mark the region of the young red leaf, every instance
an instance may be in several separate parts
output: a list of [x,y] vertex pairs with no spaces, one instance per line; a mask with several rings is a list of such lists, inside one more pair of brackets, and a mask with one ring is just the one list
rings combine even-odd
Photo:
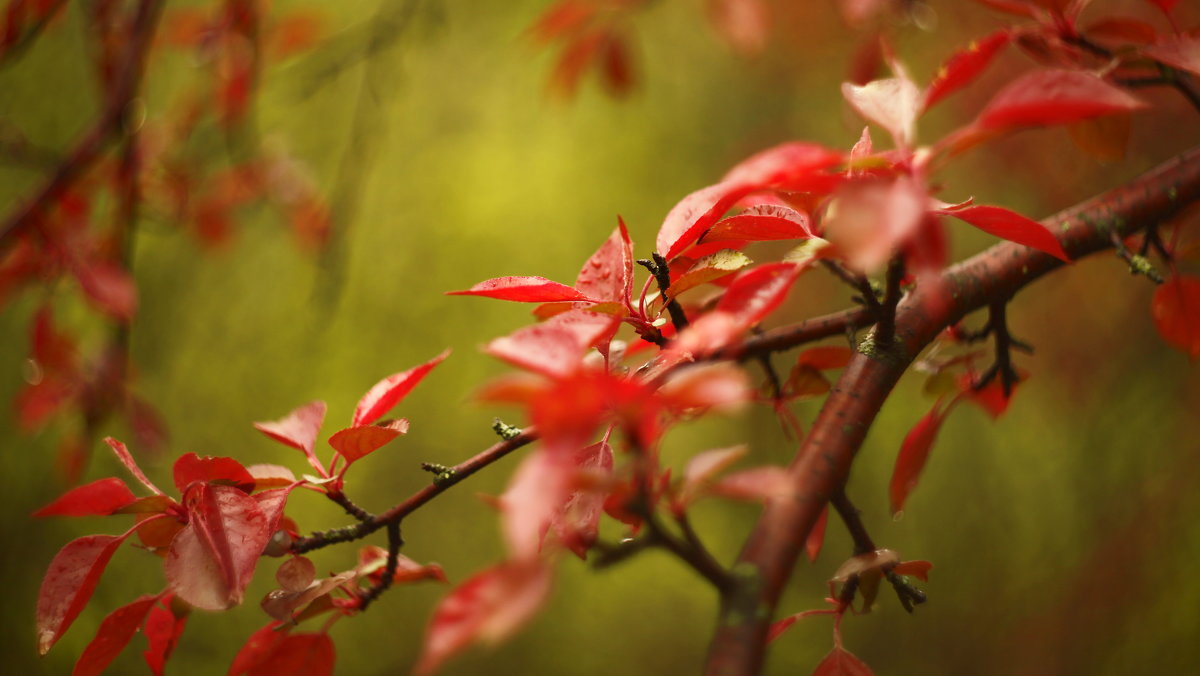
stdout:
[[1151,303],[1151,310],[1155,325],[1160,335],[1166,342],[1188,354],[1193,361],[1200,356],[1200,278],[1181,275],[1173,275],[1157,288]]
[[450,354],[450,350],[446,350],[429,361],[406,371],[392,375],[382,380],[370,389],[358,403],[352,422],[353,427],[372,424],[402,400],[427,374]]
[[746,371],[732,364],[719,363],[690,367],[671,374],[658,390],[658,400],[674,413],[681,414],[699,411],[716,410],[726,411],[734,410],[753,398],[752,389]]
[[1030,73],[1012,82],[996,94],[981,113],[976,123],[984,131],[1009,129],[1014,127],[1062,124],[1114,113],[1128,112],[1147,107],[1144,103],[1123,90],[1090,73],[1073,70],[1043,70]]
[[762,265],[739,274],[719,301],[716,310],[720,312],[727,312],[734,316],[743,328],[747,329],[761,322],[784,301],[787,293],[801,272],[801,267],[791,263],[774,263]]
[[[586,560],[587,552],[597,539],[599,519],[604,507],[605,494],[588,486],[573,485],[566,499],[551,521],[551,527],[561,543],[582,559]],[[580,473],[589,473],[592,479],[610,476],[613,466],[613,450],[606,440],[582,448],[575,453],[571,461],[577,484]]]
[[355,461],[373,452],[408,431],[408,420],[400,419],[385,425],[367,425],[343,429],[330,437],[329,444],[350,463]]
[[815,562],[822,548],[828,520],[828,504],[822,510],[817,520],[807,536],[805,543],[805,551],[808,558],[811,562]]
[[123,269],[110,263],[93,261],[79,265],[74,269],[74,273],[86,297],[98,309],[113,318],[123,322],[131,321],[137,309],[137,289],[132,277]]
[[875,676],[870,668],[864,663],[852,654],[840,647],[835,647],[818,665],[811,676]]
[[39,653],[44,655],[63,634],[89,600],[101,575],[112,556],[128,534],[120,536],[100,535],[85,536],[69,542],[55,556],[48,568],[41,585],[37,605],[36,622]]
[[294,410],[284,417],[276,421],[254,423],[254,427],[271,438],[284,444],[304,452],[313,468],[320,470],[321,464],[314,454],[315,443],[326,412],[326,404],[322,401],[313,401]]
[[922,95],[917,86],[906,76],[871,81],[861,86],[846,82],[842,84],[842,93],[847,102],[864,118],[881,126],[891,134],[897,148],[904,149],[911,148],[915,135],[915,124],[922,105]]
[[805,142],[787,142],[759,152],[736,165],[722,179],[722,184],[744,184],[758,188],[768,188],[796,192],[809,192],[824,193],[836,185],[839,179],[836,174],[829,174],[824,171],[841,163],[845,159],[842,153],[813,143]]
[[919,420],[909,432],[903,442],[895,464],[889,490],[891,511],[893,515],[901,511],[909,495],[917,484],[941,425],[945,418],[946,411],[940,410],[940,400],[928,413]]
[[766,466],[745,470],[726,476],[712,485],[709,492],[732,500],[765,501],[773,499],[791,497],[796,493],[795,481],[783,467]]
[[413,673],[426,676],[436,671],[445,660],[461,652],[472,643],[477,641],[493,645],[505,640],[529,620],[544,602],[550,591],[551,569],[536,558],[528,561],[506,563],[481,571],[464,582],[439,603],[433,614],[424,642],[423,650]]
[[288,635],[287,628],[280,628],[285,623],[278,621],[272,621],[252,634],[243,645],[235,657],[228,671],[228,676],[241,676],[257,666],[264,664],[273,653],[275,649]]
[[109,515],[135,502],[137,498],[120,479],[109,477],[72,489],[53,502],[33,513],[33,517]]
[[466,290],[446,292],[446,295],[471,295],[512,301],[529,302],[585,301],[590,299],[575,288],[544,278],[533,276],[509,276],[486,280],[477,284]]
[[[421,564],[401,554],[397,556],[397,567],[393,580],[394,584],[412,583],[423,580],[434,580],[444,583],[448,581],[441,566],[435,563],[427,564]],[[354,571],[359,578],[367,578],[376,583],[382,580],[388,554],[387,550],[372,544],[361,548],[358,555],[358,564]]]
[[173,596],[169,595],[162,599],[162,602],[152,608],[146,620],[143,631],[147,638],[148,646],[142,655],[154,676],[163,676],[166,661],[170,658],[185,628],[188,615],[184,613],[177,616],[170,607],[170,600]]
[[167,552],[164,567],[171,589],[184,601],[196,607],[209,610],[221,610],[240,604],[257,562],[272,534],[268,516],[255,498],[229,486],[206,484],[194,484],[185,499],[190,522],[173,538]]
[[602,301],[628,302],[632,296],[632,288],[634,273],[633,264],[632,243],[623,220],[619,220],[618,226],[610,236],[582,267],[576,278],[575,289],[586,297]]
[[92,676],[101,674],[107,667],[123,650],[157,601],[157,596],[142,596],[133,602],[117,609],[104,618],[94,638],[85,648],[75,665],[72,676]]
[[708,450],[697,454],[691,458],[685,467],[675,503],[676,508],[680,511],[705,492],[718,476],[744,456],[748,450],[745,444],[728,448]]
[[946,96],[968,85],[989,65],[992,60],[1011,40],[1011,32],[1007,29],[1001,29],[977,41],[972,41],[967,48],[956,52],[940,67],[936,75],[924,92],[923,107],[926,111]]
[[741,182],[726,181],[697,190],[688,195],[669,211],[659,231],[656,241],[656,249],[668,260],[675,258],[701,237],[720,217],[740,200],[755,189],[754,185]]
[[158,488],[148,479],[134,460],[124,444],[111,437],[106,437],[104,440],[110,447],[119,460],[128,470],[137,479],[145,486],[154,493],[158,495],[164,495],[163,491]]
[[1069,263],[1070,259],[1053,233],[1038,222],[1001,207],[980,205],[950,210],[940,210],[936,212],[958,218],[983,231],[1001,238],[1039,250]]
[[515,559],[535,558],[540,551],[543,539],[552,521],[561,511],[570,495],[571,483],[575,470],[570,457],[573,453],[572,448],[551,443],[524,459],[513,474],[506,490],[500,499],[503,531],[510,555]]
[[813,236],[808,215],[785,206],[764,204],[752,207],[734,216],[719,221],[700,238],[699,243],[706,243],[722,241],[767,241],[809,238]]
[[173,467],[173,476],[176,487],[182,495],[193,482],[213,483],[232,486],[244,492],[251,492],[255,485],[255,480],[242,464],[231,458],[226,457],[198,456],[194,453],[187,453],[176,460]]
[[295,475],[288,467],[272,464],[254,464],[246,467],[247,472],[252,476],[255,482],[255,489],[277,488],[290,485],[296,482]]
[[1163,42],[1143,49],[1144,54],[1166,65],[1189,72],[1196,75],[1200,75],[1200,36],[1190,35],[1175,37]]
[[554,316],[543,323],[522,328],[511,334],[494,340],[485,346],[484,352],[516,366],[554,378],[564,377],[578,369],[585,353],[594,345],[613,333],[621,320],[614,315],[604,315],[576,310]]

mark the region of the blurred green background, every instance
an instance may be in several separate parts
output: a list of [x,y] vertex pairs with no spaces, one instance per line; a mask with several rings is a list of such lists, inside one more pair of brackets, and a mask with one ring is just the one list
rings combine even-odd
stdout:
[[[381,377],[424,361],[449,346],[455,353],[393,413],[411,419],[412,432],[352,470],[346,491],[368,509],[381,510],[427,483],[419,461],[454,463],[492,443],[492,410],[470,402],[472,388],[507,369],[476,347],[530,321],[526,306],[441,294],[500,274],[540,275],[568,283],[622,214],[643,257],[669,207],[753,151],[793,138],[849,148],[863,126],[842,105],[838,89],[859,35],[843,26],[831,3],[780,3],[768,50],[756,59],[737,58],[718,42],[698,0],[660,2],[638,14],[631,26],[641,84],[626,101],[613,101],[589,77],[573,102],[545,95],[554,52],[535,48],[524,34],[547,0],[425,2],[395,37],[364,62],[345,58],[378,11],[375,2],[308,3],[275,0],[271,11],[316,10],[325,38],[310,53],[268,66],[256,110],[261,135],[301,159],[333,209],[345,246],[323,259],[297,247],[275,211],[245,209],[230,247],[208,252],[172,223],[150,219],[139,227],[135,270],[142,303],[131,336],[138,391],[162,411],[172,438],[165,456],[137,455],[153,478],[167,485],[171,458],[188,451],[302,468],[299,454],[267,440],[250,427],[314,398],[329,402],[326,436],[348,421],[358,397]],[[1200,381],[1194,364],[1159,341],[1148,314],[1152,286],[1103,254],[1031,286],[1010,307],[1011,327],[1038,350],[1018,361],[1033,374],[999,423],[966,406],[952,415],[901,521],[887,513],[886,485],[902,435],[930,406],[917,375],[900,383],[861,451],[849,488],[879,545],[934,563],[927,604],[909,618],[885,590],[875,613],[845,622],[846,646],[883,674],[1082,674],[1189,673],[1200,667],[1200,580],[1190,569],[1200,558]],[[576,559],[562,561],[552,601],[518,638],[493,650],[475,649],[445,667],[445,674],[696,673],[715,620],[715,597],[687,568],[652,552],[618,568],[595,573]],[[6,674],[66,674],[104,615],[138,595],[162,589],[161,562],[129,546],[119,551],[88,607],[53,652],[39,660],[34,650],[33,609],[42,573],[54,553],[73,536],[126,529],[120,518],[32,521],[27,515],[64,490],[52,462],[63,424],[22,435],[8,413],[0,417],[1,577],[8,582],[0,644]],[[1145,94],[1158,108],[1136,118],[1129,160],[1107,167],[1076,151],[1063,131],[1031,132],[970,154],[941,177],[952,202],[971,196],[1041,217],[1124,180],[1200,140],[1196,116],[1168,93]],[[95,113],[97,96],[82,43],[79,10],[73,2],[64,21],[0,74],[0,119],[48,148],[67,148]],[[440,563],[455,582],[503,556],[494,514],[476,494],[499,495],[516,460],[511,459],[451,491],[404,523],[405,555]],[[366,613],[334,627],[339,675],[405,673],[414,661],[430,610],[446,588],[430,585],[395,589]],[[784,462],[794,449],[767,411],[751,410],[736,418],[680,427],[667,439],[665,458],[678,466],[696,451],[749,441],[753,463]],[[970,3],[932,2],[933,25],[898,29],[896,48],[920,83],[953,48],[1004,20]],[[168,673],[222,674],[245,637],[267,620],[252,601],[227,614],[194,613]],[[28,321],[43,296],[33,292],[0,309],[0,402],[11,402],[21,384]],[[819,607],[828,577],[851,549],[841,525],[833,521],[819,562],[799,565],[780,613]],[[811,618],[772,645],[767,674],[808,673],[830,647],[829,621]],[[724,561],[734,556],[758,509],[712,501],[696,507],[697,528]],[[926,142],[969,118],[1001,81],[1028,62],[1011,53],[977,85],[922,123]],[[198,68],[185,56],[161,52],[148,71],[147,120],[164,113]],[[851,294],[818,272],[801,279],[790,299],[791,317],[843,307]],[[315,495],[301,494],[288,509],[305,531],[344,524],[347,517]],[[0,202],[7,210],[40,174],[4,163],[0,168]],[[94,317],[58,290],[59,318],[83,333],[98,330]],[[991,244],[987,235],[956,227],[953,246],[960,257]],[[135,639],[112,673],[144,673],[142,637]],[[351,568],[353,546],[314,554],[321,570]],[[108,453],[96,451],[84,478],[125,475]],[[263,560],[248,600],[272,588],[274,561]],[[1138,11],[1148,2],[1100,2],[1096,7]],[[807,425],[819,403],[795,407]],[[125,439],[128,430],[115,423],[106,432]]]

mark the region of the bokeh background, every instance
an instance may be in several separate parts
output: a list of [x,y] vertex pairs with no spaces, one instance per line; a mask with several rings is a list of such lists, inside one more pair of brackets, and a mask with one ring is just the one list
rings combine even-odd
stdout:
[[[175,223],[150,217],[138,226],[135,270],[142,303],[131,333],[138,392],[160,409],[171,431],[165,455],[137,455],[154,479],[168,485],[171,458],[188,451],[301,468],[300,455],[268,440],[250,427],[318,397],[329,403],[326,435],[348,420],[358,397],[377,380],[452,347],[455,353],[393,413],[411,419],[412,431],[351,471],[347,491],[368,509],[382,510],[429,481],[418,462],[455,463],[493,442],[492,417],[520,415],[471,403],[473,388],[507,369],[476,347],[532,320],[524,305],[441,295],[496,275],[539,275],[567,282],[623,215],[643,257],[667,209],[753,151],[793,138],[849,148],[863,126],[842,104],[838,90],[861,35],[843,25],[832,2],[779,2],[769,47],[755,59],[739,58],[719,43],[698,0],[659,1],[632,22],[639,87],[615,101],[589,78],[572,101],[546,95],[554,53],[534,46],[525,34],[547,0],[423,2],[367,59],[352,58],[387,7],[374,2],[310,3],[274,0],[271,11],[312,10],[320,19],[322,41],[307,53],[267,67],[255,111],[262,139],[297,156],[333,207],[336,253],[324,256],[298,248],[276,212],[245,209],[228,246],[210,251]],[[1160,341],[1149,317],[1150,283],[1130,276],[1115,256],[1099,254],[1028,288],[1010,306],[1011,329],[1038,349],[1018,362],[1033,374],[1000,421],[966,406],[952,414],[901,521],[888,516],[885,487],[903,434],[930,406],[918,374],[901,382],[863,446],[849,488],[879,544],[934,563],[927,604],[908,617],[885,589],[875,613],[845,622],[846,646],[884,675],[1190,673],[1200,667],[1200,519],[1200,378],[1195,365]],[[715,597],[689,570],[663,554],[652,553],[600,573],[575,559],[562,561],[552,601],[518,638],[493,650],[473,650],[445,667],[449,674],[696,673],[715,621]],[[39,660],[34,649],[33,608],[43,569],[60,546],[83,533],[124,531],[118,518],[33,521],[27,515],[64,490],[52,461],[62,424],[24,435],[6,410],[0,418],[0,579],[4,580],[0,672],[66,674],[106,612],[162,585],[160,562],[129,546],[119,551],[86,610],[52,653]],[[1196,113],[1167,92],[1144,95],[1157,108],[1136,118],[1129,158],[1106,166],[1077,151],[1062,130],[1030,132],[973,152],[942,175],[948,200],[974,197],[1040,217],[1118,183],[1200,140]],[[0,118],[48,148],[67,148],[95,113],[98,97],[80,36],[79,8],[72,2],[64,20],[0,75]],[[500,494],[516,461],[512,458],[451,491],[404,523],[405,555],[439,563],[455,582],[503,556],[494,513],[477,496]],[[396,588],[366,614],[335,625],[339,675],[404,673],[412,666],[432,606],[447,589],[432,585]],[[921,82],[953,48],[1005,21],[973,3],[930,2],[919,26],[896,26],[896,49]],[[664,457],[678,465],[696,451],[748,441],[754,463],[786,461],[794,449],[767,411],[750,410],[734,418],[681,427],[668,438]],[[252,601],[229,613],[194,613],[168,673],[222,674],[241,643],[267,619]],[[10,402],[22,384],[27,325],[42,296],[35,292],[0,308],[0,402]],[[820,607],[826,580],[851,548],[840,524],[832,521],[819,562],[799,565],[780,612]],[[831,645],[827,619],[804,620],[772,647],[767,674],[808,673]],[[758,509],[714,500],[696,507],[696,526],[723,560],[734,556]],[[975,87],[949,101],[921,124],[927,142],[971,116],[998,85],[1028,61],[1012,52]],[[150,64],[145,101],[148,121],[163,113],[199,67],[185,56],[162,53]],[[850,293],[816,272],[793,289],[787,314],[794,317],[844,307]],[[305,530],[342,525],[340,510],[315,495],[297,494],[288,510]],[[0,202],[6,209],[40,177],[36,170],[0,163]],[[62,289],[59,317],[84,334],[101,329]],[[956,227],[953,246],[960,257],[991,244],[987,235]],[[352,546],[315,553],[319,569],[342,570],[352,565]],[[96,451],[84,477],[125,476],[108,452]],[[272,586],[273,561],[263,560],[247,598],[256,600]],[[112,673],[144,673],[137,637]],[[1148,3],[1096,1],[1096,13],[1114,7],[1155,20]],[[819,405],[808,401],[795,409],[807,425]],[[1181,2],[1183,17],[1196,20],[1196,8]],[[129,435],[115,422],[106,433]]]

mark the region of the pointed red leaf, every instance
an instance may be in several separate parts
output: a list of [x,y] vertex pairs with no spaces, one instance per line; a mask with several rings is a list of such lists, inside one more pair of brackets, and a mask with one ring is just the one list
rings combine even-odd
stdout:
[[101,674],[107,667],[123,650],[157,601],[157,596],[142,596],[133,602],[117,609],[104,618],[94,638],[85,648],[75,665],[72,676],[93,676]]
[[1200,36],[1190,35],[1177,36],[1153,46],[1147,47],[1142,50],[1144,54],[1166,65],[1189,72],[1195,75],[1200,75]]
[[30,327],[30,337],[31,357],[36,361],[39,368],[46,373],[74,373],[76,369],[76,349],[74,341],[68,334],[58,331],[53,322],[53,312],[48,305],[39,309]]
[[158,488],[148,479],[134,460],[124,444],[111,437],[106,437],[104,440],[110,447],[119,460],[128,470],[137,479],[145,486],[154,493],[158,495],[164,495],[164,492]]
[[756,188],[769,188],[788,191],[825,193],[837,184],[839,178],[834,174],[829,174],[824,171],[841,163],[845,159],[842,153],[813,143],[805,142],[788,142],[761,151],[744,160],[731,169],[722,179],[722,183],[745,184]]
[[350,463],[367,455],[387,444],[408,430],[408,420],[400,419],[385,425],[367,425],[342,429],[329,438],[329,444]]
[[855,656],[839,647],[835,647],[819,664],[813,672],[811,676],[875,676],[870,668]]
[[574,472],[569,449],[547,446],[523,459],[512,476],[505,492],[501,497],[499,503],[502,514],[502,527],[509,553],[513,559],[527,559],[536,557],[541,548],[543,538],[553,519],[562,509],[570,494],[571,482]]
[[992,60],[1011,40],[1011,32],[1007,29],[1001,29],[979,40],[973,42],[965,49],[957,51],[940,67],[936,75],[925,90],[923,107],[926,111],[946,96],[968,85],[989,65]]
[[75,267],[74,272],[86,297],[98,309],[115,319],[125,322],[132,320],[137,308],[137,290],[133,279],[127,271],[115,265],[105,262],[92,262]]
[[929,561],[917,560],[905,561],[896,565],[891,571],[897,574],[916,577],[923,581],[927,581],[929,572],[933,566]]
[[1188,354],[1193,361],[1200,356],[1200,278],[1181,275],[1173,275],[1157,288],[1151,303],[1151,312],[1158,332],[1166,342]]
[[[587,552],[596,541],[600,516],[603,511],[606,494],[591,487],[575,485],[549,524],[560,541],[580,558],[586,560]],[[576,452],[571,462],[577,483],[580,473],[586,473],[593,480],[609,476],[613,467],[613,450],[605,440],[582,448]]]
[[482,571],[462,583],[440,602],[434,612],[424,642],[423,652],[413,672],[419,676],[427,676],[436,671],[445,660],[461,652],[475,641],[494,645],[508,638],[533,616],[549,595],[552,570],[538,559],[528,561],[504,563]]
[[54,416],[68,406],[79,391],[77,384],[54,378],[47,378],[35,384],[27,385],[21,389],[13,403],[22,430],[29,432],[37,430]]
[[209,610],[222,610],[241,603],[245,588],[249,583],[258,559],[262,554],[271,534],[268,517],[256,499],[232,487],[202,483],[192,485],[185,501],[190,521],[173,539],[167,552],[164,568],[171,589],[182,600],[196,607]]
[[922,92],[906,75],[890,78],[871,81],[864,85],[857,85],[848,82],[842,83],[842,93],[847,102],[864,118],[881,126],[891,134],[898,149],[910,149],[915,138],[915,125],[922,106]]
[[575,288],[537,276],[508,276],[483,281],[466,290],[446,292],[446,295],[471,295],[512,301],[529,302],[585,301],[590,299]]
[[631,298],[634,272],[633,265],[632,243],[624,222],[620,220],[618,226],[609,237],[584,265],[577,276],[574,288],[582,295],[600,301],[612,301],[623,303]]
[[1053,233],[1047,228],[1038,222],[1006,209],[994,206],[979,205],[950,210],[941,210],[935,213],[953,216],[983,231],[1001,238],[1039,250],[1069,263],[1070,259]]
[[256,490],[288,486],[296,482],[295,474],[287,467],[271,464],[254,464],[246,467],[247,472],[254,478]]
[[657,392],[657,399],[676,415],[712,410],[732,411],[753,399],[753,390],[745,370],[729,363],[716,363],[686,368],[669,375]]
[[213,483],[232,486],[244,492],[251,492],[255,485],[255,480],[242,464],[232,458],[207,456],[201,457],[193,453],[187,453],[176,460],[173,467],[173,476],[176,487],[182,495],[193,482]]
[[111,477],[103,479],[72,489],[53,502],[33,513],[33,517],[109,515],[135,502],[137,498],[120,479]]
[[753,501],[765,501],[778,498],[787,498],[795,495],[796,483],[784,467],[766,466],[741,471],[727,476],[714,483],[710,489],[712,494],[731,499]]
[[258,504],[266,517],[268,533],[274,534],[280,527],[280,523],[283,518],[287,500],[291,492],[300,483],[294,483],[286,487],[263,491],[252,496]]
[[903,442],[896,461],[889,488],[890,506],[893,515],[901,511],[909,495],[917,484],[941,425],[944,421],[946,412],[939,408],[940,400],[927,414],[920,419],[908,433]]
[[766,45],[771,23],[768,8],[763,0],[711,0],[707,3],[710,22],[717,30],[725,42],[742,56],[755,56],[762,52]]
[[1003,130],[1015,127],[1063,124],[1114,113],[1127,112],[1146,107],[1144,103],[1127,92],[1088,72],[1071,70],[1043,70],[1030,73],[1012,82],[996,94],[981,113],[976,123],[983,131]]
[[228,676],[240,676],[267,662],[274,652],[276,648],[288,635],[286,627],[280,628],[285,623],[278,621],[272,621],[252,634],[243,645],[235,657],[228,671]]
[[87,536],[71,541],[58,552],[50,564],[41,584],[37,606],[37,633],[39,653],[44,655],[64,633],[89,600],[101,575],[112,556],[128,534],[120,536],[100,535]]
[[172,595],[167,595],[161,603],[153,607],[147,618],[143,631],[147,638],[148,646],[142,655],[154,676],[163,676],[166,662],[173,652],[186,626],[187,614],[176,615],[169,606]]
[[372,424],[402,400],[430,371],[444,360],[451,352],[447,349],[429,361],[406,371],[392,375],[382,380],[370,389],[358,403],[352,422],[353,427]]
[[722,216],[742,198],[754,190],[755,186],[744,183],[727,181],[700,189],[686,196],[669,211],[659,231],[656,241],[656,249],[668,260],[675,258],[693,244]]
[[801,272],[801,267],[791,263],[775,263],[762,265],[741,273],[736,277],[718,303],[716,311],[731,313],[743,328],[748,328],[761,322],[772,312],[781,305],[791,287]]
[[809,238],[813,236],[808,215],[785,206],[765,204],[749,208],[737,215],[724,219],[717,223],[700,238],[700,243],[723,241],[767,241]]
[[606,345],[620,323],[620,317],[577,310],[573,310],[555,316],[543,323],[522,328],[511,334],[494,340],[485,346],[484,352],[516,366],[554,378],[566,376],[580,367],[583,357],[591,347],[600,344]]
[[807,537],[805,543],[805,551],[808,558],[811,562],[815,562],[823,545],[828,519],[828,504],[822,510]]
[[276,421],[254,423],[255,428],[275,440],[304,452],[311,466],[319,470],[322,466],[313,453],[316,440],[326,412],[326,404],[322,401],[313,401],[294,410],[284,417]]

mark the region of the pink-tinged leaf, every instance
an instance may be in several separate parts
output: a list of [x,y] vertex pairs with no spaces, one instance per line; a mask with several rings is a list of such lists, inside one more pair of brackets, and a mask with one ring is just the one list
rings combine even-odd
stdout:
[[586,560],[587,552],[596,541],[600,516],[603,511],[606,495],[592,486],[580,485],[579,477],[585,474],[593,481],[601,481],[610,475],[613,467],[613,450],[605,440],[582,448],[576,452],[571,462],[575,480],[566,499],[551,521],[551,527],[561,543],[582,559]]
[[846,82],[842,84],[842,93],[847,102],[864,118],[881,126],[891,134],[898,149],[910,149],[915,138],[915,125],[922,106],[922,94],[918,87],[905,76],[872,81],[862,86]]
[[836,185],[839,178],[834,174],[829,174],[824,171],[842,163],[844,155],[840,152],[810,142],[787,142],[759,152],[737,164],[723,177],[722,184],[740,184],[752,186],[756,189],[767,188],[796,192],[809,192],[824,193]]
[[1022,369],[1018,369],[1018,381],[1012,384],[1012,388],[1007,395],[999,377],[993,378],[987,385],[980,389],[975,389],[975,373],[966,373],[959,377],[957,384],[958,390],[967,402],[974,404],[988,414],[993,420],[997,419],[1006,412],[1018,385],[1030,375]]
[[708,410],[731,411],[752,400],[753,392],[749,379],[745,371],[735,365],[727,363],[716,363],[686,368],[672,374],[662,385],[657,392],[659,400],[672,412],[678,414]]
[[808,215],[785,206],[764,204],[752,207],[736,215],[718,222],[699,239],[700,243],[706,243],[722,241],[768,241],[812,238],[811,223]]
[[406,419],[392,421],[386,425],[367,425],[343,429],[330,437],[329,444],[351,463],[371,453],[392,441],[397,437],[407,432],[409,424]]
[[289,486],[296,482],[295,475],[288,467],[272,464],[255,464],[246,467],[247,472],[252,476],[255,482],[255,489],[259,490]]
[[76,267],[74,273],[86,297],[98,309],[113,318],[123,322],[129,322],[137,312],[137,289],[132,277],[123,269],[113,264],[102,262],[93,262]]
[[1063,124],[1104,115],[1134,111],[1146,107],[1144,103],[1127,92],[1094,75],[1083,71],[1050,69],[1032,72],[1012,82],[995,95],[980,114],[976,124],[983,131],[1005,130],[1016,127]]
[[370,389],[358,403],[352,422],[353,427],[370,424],[376,421],[402,400],[427,374],[450,354],[450,350],[446,350],[429,361],[406,371],[392,375],[382,380]]
[[939,69],[936,75],[924,92],[923,109],[927,110],[948,95],[970,84],[990,63],[997,54],[1011,42],[1011,32],[1007,29],[1001,29],[977,41],[973,41],[966,49],[956,51]]
[[1175,37],[1153,46],[1147,47],[1142,50],[1143,54],[1169,66],[1190,72],[1195,75],[1200,75],[1200,36],[1193,36],[1184,35]]
[[748,449],[744,444],[728,448],[705,451],[697,454],[691,458],[685,467],[676,502],[678,508],[683,509],[706,491],[709,486],[715,481],[716,477],[744,457]]
[[317,600],[327,596],[334,590],[354,580],[356,573],[352,571],[347,571],[311,583],[307,588],[295,591],[289,591],[285,589],[277,589],[270,592],[261,602],[261,608],[269,615],[278,620],[297,620],[306,614],[306,609]]
[[634,273],[634,265],[631,241],[625,224],[622,219],[611,235],[588,260],[577,275],[575,289],[584,296],[597,300],[624,303],[631,299]]
[[336,659],[335,648],[332,640],[326,633],[298,633],[285,635],[276,645],[269,656],[246,672],[247,676],[332,676]]
[[940,401],[926,415],[922,417],[906,435],[898,455],[890,482],[889,493],[891,511],[893,515],[901,511],[908,497],[917,484],[939,430],[945,418],[945,412],[939,408]]
[[189,485],[195,482],[210,483],[231,486],[248,493],[254,489],[255,480],[242,464],[232,458],[207,456],[201,457],[193,453],[187,453],[176,460],[173,467],[173,476],[175,484],[181,494],[185,493]]
[[872,670],[864,663],[852,654],[839,647],[835,647],[818,665],[811,676],[874,676]]
[[159,604],[153,607],[146,620],[143,631],[147,638],[148,646],[142,655],[154,676],[163,676],[166,662],[174,651],[186,626],[188,615],[184,613],[177,616],[170,607],[169,595]]
[[918,560],[900,562],[891,571],[897,574],[916,577],[923,581],[928,581],[928,574],[934,565],[928,561]]
[[1003,208],[994,206],[979,205],[946,211],[935,212],[956,217],[983,231],[996,236],[1046,253],[1069,263],[1070,259],[1053,233],[1039,222]]
[[508,276],[483,281],[466,290],[446,292],[446,295],[469,295],[521,302],[587,301],[589,297],[574,288],[545,278],[534,276]]
[[157,596],[142,596],[133,602],[117,609],[105,617],[92,640],[85,648],[75,665],[72,676],[95,676],[101,674],[107,667],[123,650],[157,601]]
[[[421,564],[403,555],[398,555],[396,571],[393,580],[394,584],[410,583],[425,580],[434,580],[444,583],[448,581],[441,566],[435,563],[427,564]],[[371,544],[360,549],[358,556],[358,564],[354,571],[360,579],[367,578],[376,583],[382,580],[388,554],[386,549]]]
[[281,628],[282,622],[273,621],[252,634],[243,645],[235,657],[228,672],[228,676],[240,676],[267,662],[277,647],[287,636],[287,628]]
[[33,517],[68,516],[110,515],[136,501],[136,497],[119,478],[105,478],[70,490],[55,501],[33,513]]
[[256,499],[232,487],[208,484],[194,484],[185,499],[190,521],[173,539],[166,555],[164,569],[172,591],[182,600],[196,607],[208,610],[221,610],[240,604],[258,559],[262,554],[271,534],[268,517]]
[[595,344],[614,332],[620,321],[619,317],[575,310],[558,315],[543,323],[522,328],[511,334],[494,340],[485,346],[484,352],[519,367],[554,378],[564,377],[578,369],[586,352]]
[[76,383],[49,377],[40,382],[23,387],[14,400],[14,406],[22,431],[31,432],[37,430],[70,403],[80,390]]
[[765,466],[746,470],[729,475],[714,483],[709,490],[712,494],[735,500],[763,501],[794,496],[796,489],[795,479],[783,467]]
[[810,366],[815,369],[820,370],[840,369],[846,367],[855,353],[850,348],[841,346],[820,346],[807,349],[801,352],[797,359],[797,365]]
[[698,190],[688,195],[669,211],[659,231],[656,241],[656,248],[668,260],[675,258],[701,237],[720,217],[740,200],[755,189],[755,185],[729,181],[725,181]]
[[253,498],[266,516],[268,533],[273,533],[280,528],[280,523],[283,518],[287,500],[292,490],[299,484],[294,483],[286,487],[263,491],[254,495]]
[[302,556],[294,556],[282,562],[276,572],[276,581],[284,591],[293,592],[305,591],[316,579],[316,568],[310,559]]
[[276,421],[254,423],[254,427],[274,440],[304,452],[313,468],[321,469],[321,464],[314,454],[315,443],[326,412],[326,404],[322,401],[313,401],[294,410],[284,417]]
[[758,324],[782,304],[789,290],[801,272],[801,267],[791,263],[774,263],[759,266],[738,275],[717,304],[716,311],[727,312],[734,316],[742,327],[746,329]]
[[139,480],[143,485],[157,495],[164,495],[164,492],[155,486],[145,475],[133,459],[125,445],[111,437],[106,437],[104,440],[110,447],[119,460],[135,478]]
[[725,42],[742,56],[754,56],[760,54],[766,46],[770,25],[769,9],[763,0],[708,0],[707,6],[710,21]]
[[571,461],[572,450],[569,446],[565,448],[549,445],[523,459],[513,474],[508,486],[499,503],[502,514],[502,527],[509,553],[513,559],[535,558],[540,551],[543,539],[554,517],[560,513],[570,495],[571,483],[576,470]]
[[822,510],[807,537],[805,543],[805,552],[808,558],[811,562],[815,562],[823,545],[828,519],[828,506],[826,505]]
[[1200,356],[1200,278],[1182,275],[1173,275],[1157,288],[1151,303],[1151,310],[1155,325],[1161,337],[1169,344],[1188,354],[1190,359],[1194,360]]
[[838,194],[827,215],[825,225],[825,236],[836,246],[850,266],[858,271],[869,272],[881,268],[895,253],[914,239],[920,231],[929,203],[927,189],[923,184],[909,177],[900,176],[888,184],[873,182],[848,186]]
[[543,604],[549,593],[552,581],[550,568],[537,559],[504,563],[477,573],[452,591],[435,609],[424,642],[423,651],[414,671],[419,676],[431,675],[449,658],[461,652],[474,642],[494,645],[508,638],[530,619]]
[[65,632],[89,600],[101,575],[109,561],[126,536],[90,535],[71,541],[57,553],[48,568],[41,585],[37,605],[37,633],[39,654],[44,655]]

